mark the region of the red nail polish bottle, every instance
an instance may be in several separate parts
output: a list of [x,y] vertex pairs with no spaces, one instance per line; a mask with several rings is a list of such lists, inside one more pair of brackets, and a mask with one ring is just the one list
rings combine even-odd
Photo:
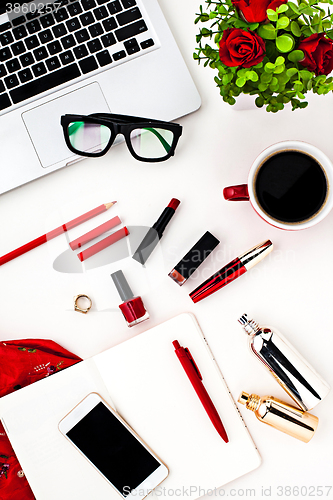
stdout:
[[120,270],[110,275],[112,279],[122,300],[124,301],[119,307],[123,314],[128,326],[131,327],[144,321],[149,319],[149,314],[146,310],[142,300],[139,296],[135,297],[132,291],[127,282],[123,272]]

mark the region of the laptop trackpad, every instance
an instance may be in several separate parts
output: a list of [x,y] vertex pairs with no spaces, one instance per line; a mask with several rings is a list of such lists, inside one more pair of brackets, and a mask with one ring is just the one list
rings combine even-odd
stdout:
[[60,122],[61,115],[66,114],[78,114],[85,115],[100,112],[110,112],[108,105],[98,83],[95,82],[78,89],[30,110],[22,114],[23,120],[43,168],[52,166],[60,162],[67,163],[78,157],[71,152],[67,147]]

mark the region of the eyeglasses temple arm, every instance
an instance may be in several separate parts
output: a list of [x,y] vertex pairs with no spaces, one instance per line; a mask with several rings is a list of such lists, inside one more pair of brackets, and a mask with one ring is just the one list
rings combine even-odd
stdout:
[[160,141],[167,153],[170,151],[171,145],[168,144],[168,143],[163,137],[156,129],[148,127],[144,127],[144,130],[147,130],[152,132]]

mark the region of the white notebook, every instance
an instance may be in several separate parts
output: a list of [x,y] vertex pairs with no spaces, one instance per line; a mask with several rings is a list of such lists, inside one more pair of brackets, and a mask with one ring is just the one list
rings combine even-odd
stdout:
[[[246,428],[205,339],[194,316],[190,314],[182,314],[100,354],[0,399],[0,415],[12,444],[37,500],[92,500],[120,500],[120,496],[74,447],[59,433],[58,423],[70,410],[90,392],[97,392],[121,415],[169,468],[169,476],[149,498],[172,498],[177,494],[190,499],[198,498],[213,489],[217,488],[254,469],[260,465],[260,456]],[[182,346],[189,348],[203,376],[203,382],[221,417],[229,438],[229,443],[225,443],[218,434],[201,404],[174,351],[172,340],[178,340]]]

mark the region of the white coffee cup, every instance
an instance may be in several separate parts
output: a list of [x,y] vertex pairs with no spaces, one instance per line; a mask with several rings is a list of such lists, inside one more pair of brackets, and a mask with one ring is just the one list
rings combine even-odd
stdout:
[[[270,224],[281,229],[290,230],[297,230],[309,228],[316,224],[325,218],[333,207],[333,167],[332,163],[326,155],[320,150],[314,146],[305,142],[297,141],[284,141],[272,145],[260,153],[253,163],[249,172],[247,184],[224,187],[223,194],[225,199],[229,201],[249,201],[254,209],[261,218]],[[326,179],[327,189],[325,199],[318,211],[313,215],[306,219],[299,222],[285,222],[276,219],[265,211],[258,201],[257,195],[255,191],[255,182],[259,171],[264,163],[272,156],[289,150],[303,153],[313,158],[321,167]]]

